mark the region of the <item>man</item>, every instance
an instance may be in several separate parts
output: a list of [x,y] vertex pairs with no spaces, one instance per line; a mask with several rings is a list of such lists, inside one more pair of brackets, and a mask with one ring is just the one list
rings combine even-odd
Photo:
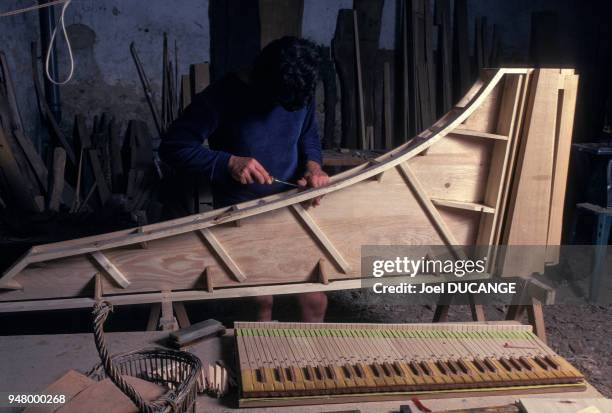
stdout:
[[[292,37],[284,37],[271,43],[263,49],[250,70],[229,74],[197,95],[183,114],[171,126],[162,140],[159,150],[160,158],[179,171],[204,176],[210,181],[215,209],[283,191],[288,188],[272,179],[295,182],[302,187],[319,187],[329,183],[329,176],[321,169],[322,158],[320,142],[316,125],[314,96],[320,60],[315,45],[309,41]],[[323,292],[297,295],[303,321],[318,322],[323,320],[328,300]],[[271,320],[273,300],[272,296],[256,297],[259,307],[258,320]],[[210,145],[208,149],[201,145],[206,139]],[[318,205],[320,198],[313,202]]]

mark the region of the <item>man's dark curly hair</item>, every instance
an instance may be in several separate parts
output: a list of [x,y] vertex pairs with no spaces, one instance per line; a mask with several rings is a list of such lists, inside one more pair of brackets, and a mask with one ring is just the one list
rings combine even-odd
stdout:
[[288,36],[273,41],[266,46],[255,60],[252,75],[253,84],[258,88],[261,93],[267,96],[272,104],[278,104],[290,111],[296,111],[306,106],[312,101],[315,91],[319,71],[320,57],[317,46],[309,40]]

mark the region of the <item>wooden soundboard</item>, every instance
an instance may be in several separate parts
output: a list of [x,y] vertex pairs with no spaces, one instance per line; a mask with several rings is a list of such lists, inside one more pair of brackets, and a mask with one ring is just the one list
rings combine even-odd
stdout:
[[[363,288],[363,279],[371,276],[361,271],[362,245],[441,246],[456,257],[458,246],[485,246],[489,265],[499,264],[503,276],[523,276],[543,272],[545,263],[556,263],[559,249],[567,169],[578,77],[571,69],[504,68],[484,71],[474,85],[452,109],[432,125],[393,150],[336,175],[327,186],[303,191],[296,189],[191,216],[95,236],[33,247],[0,276],[0,312],[47,310],[91,307],[99,297],[118,305],[201,300]],[[440,283],[440,277],[422,273],[411,281],[418,283]],[[523,246],[530,252],[517,248],[502,257],[498,246]],[[309,209],[312,200],[325,195],[323,204]],[[485,279],[496,274],[476,274]]]
[[296,405],[402,399],[411,394],[421,397],[440,397],[539,392],[587,389],[583,375],[535,336],[530,326],[518,325],[448,324],[326,324],[238,322],[235,327],[240,375],[240,407]]

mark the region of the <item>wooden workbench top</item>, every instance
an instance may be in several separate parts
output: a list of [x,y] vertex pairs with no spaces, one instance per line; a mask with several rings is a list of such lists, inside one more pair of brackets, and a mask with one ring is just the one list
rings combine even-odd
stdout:
[[[63,334],[52,335],[4,336],[0,338],[0,393],[33,393],[41,391],[69,369],[75,369],[85,373],[99,361],[92,334]],[[497,406],[511,403],[519,398],[532,397],[594,398],[603,396],[589,384],[584,392],[567,393],[548,393],[544,395],[527,395],[495,396],[476,398],[455,398],[423,401],[431,410],[471,408],[476,407]],[[329,412],[358,409],[362,412],[380,413],[387,412],[398,412],[400,404],[408,404],[408,402],[379,402],[271,408],[240,409],[241,412],[273,413],[288,412]],[[125,333],[110,333],[106,335],[111,354],[146,347],[162,345],[169,334],[165,332],[127,332]],[[233,338],[231,330],[228,335],[221,338],[213,338],[200,343],[189,350],[201,358],[203,365],[222,359],[233,366]],[[204,396],[198,398],[197,412],[219,412],[238,411],[235,397],[219,400]],[[17,409],[6,412],[20,411]]]

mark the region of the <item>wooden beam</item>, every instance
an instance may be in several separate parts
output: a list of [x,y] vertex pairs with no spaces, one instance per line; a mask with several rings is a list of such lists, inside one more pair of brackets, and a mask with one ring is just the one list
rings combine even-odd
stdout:
[[324,232],[317,224],[309,213],[299,204],[293,204],[291,207],[299,221],[303,224],[310,234],[315,238],[318,243],[329,256],[340,270],[344,273],[348,273],[351,269],[350,265],[336,248]]
[[265,48],[269,43],[285,36],[290,36],[301,37],[304,6],[304,0],[259,0],[260,39],[260,45],[261,49]]
[[191,101],[195,96],[195,95],[203,91],[210,83],[210,76],[209,63],[205,63],[193,64],[190,67],[191,93]]
[[328,285],[329,283],[329,279],[326,267],[326,262],[324,259],[320,259],[317,264],[317,279],[321,284]]
[[482,322],[486,321],[486,319],[484,311],[484,306],[481,304],[476,304],[473,294],[468,294],[468,297],[472,320],[478,322]]
[[163,331],[173,331],[178,330],[178,324],[177,320],[174,316],[173,305],[173,301],[168,296],[171,291],[167,290],[163,291],[164,297],[161,302],[161,316],[159,320],[159,325]]
[[28,266],[29,262],[29,254],[31,253],[31,249],[24,254],[14,263],[6,270],[0,279],[0,290],[3,289],[12,290],[17,289],[21,289],[21,285],[12,279],[17,275],[24,269]]
[[55,212],[59,211],[60,201],[64,187],[64,176],[66,164],[66,153],[64,149],[60,147],[56,147],[54,151],[53,160],[53,179],[48,200],[48,209]]
[[203,241],[207,245],[226,268],[235,279],[240,282],[244,282],[247,278],[239,267],[234,261],[209,229],[205,228],[197,231]]
[[[36,192],[31,183],[20,167],[8,139],[8,136],[2,127],[0,127],[0,180],[6,187],[16,207],[32,212],[42,212],[45,206],[40,206],[36,201]],[[6,202],[11,202],[7,195]]]
[[191,324],[183,302],[173,302],[174,313],[175,313],[178,324],[180,328],[186,328],[190,326]]
[[149,316],[146,328],[147,331],[156,331],[158,327],[161,311],[161,305],[158,301],[157,303],[153,303],[150,308]]
[[559,96],[557,123],[557,129],[555,143],[555,152],[553,170],[552,190],[547,243],[546,260],[547,264],[556,264],[559,260],[559,247],[562,241],[563,215],[565,203],[566,188],[573,131],[574,114],[576,103],[578,83],[578,76],[572,74],[562,75],[563,84]]
[[384,62],[383,87],[384,85],[383,98],[383,108],[385,149],[389,150],[393,147],[394,137],[392,113],[391,76],[390,63],[388,62]]
[[129,280],[124,276],[121,272],[101,251],[96,251],[89,254],[89,255],[98,266],[120,286],[123,288],[127,288],[130,284]]
[[94,277],[94,300],[97,302],[101,301],[104,294],[100,273],[96,273]]
[[396,166],[401,174],[428,216],[438,231],[442,239],[451,249],[456,255],[461,255],[458,250],[451,247],[459,244],[432,202],[416,176],[409,166],[405,163],[403,163]]
[[190,75],[181,75],[181,82],[180,105],[180,109],[181,113],[190,105],[192,97],[191,90],[191,85]]
[[364,104],[364,95],[362,73],[361,58],[359,38],[359,29],[357,17],[357,12],[353,10],[353,23],[355,51],[356,76],[357,84],[357,95],[358,117],[358,129],[361,142],[361,149],[368,149],[368,143],[366,139],[365,111]]
[[[153,293],[118,294],[105,296],[105,300],[114,305],[129,305],[159,303],[164,297],[168,297],[175,301],[194,301],[248,297],[267,295],[279,295],[294,294],[297,289],[302,293],[363,289],[363,278],[357,279],[347,279],[335,280],[327,285],[318,282],[247,286],[239,288],[217,288],[211,293],[200,290],[173,291],[169,293],[151,292]],[[96,302],[90,297],[77,297],[46,300],[36,300],[5,302],[0,302],[0,313],[27,311],[35,311],[59,309],[84,308],[91,308]],[[409,276],[394,278],[399,282],[405,282],[409,284],[439,283],[439,276],[423,275],[416,279]],[[463,280],[475,280],[483,278],[468,278],[464,277]]]
[[212,276],[212,267],[208,266],[206,266],[201,276],[201,280],[205,290],[211,294],[214,290],[214,284]]
[[478,212],[482,212],[488,214],[493,214],[495,211],[495,209],[487,205],[469,202],[431,198],[431,200],[434,205],[446,207],[451,208],[460,209]]
[[551,195],[554,152],[555,148],[555,126],[557,114],[558,91],[560,74],[558,69],[538,69],[535,73],[526,116],[517,165],[517,172],[514,177],[507,218],[506,232],[502,243],[514,246],[537,246],[527,257],[516,249],[507,249],[503,271],[504,276],[518,276],[544,272],[546,255],[545,248],[547,243]]
[[504,135],[491,133],[483,132],[472,130],[465,128],[457,127],[448,133],[448,135],[454,135],[471,137],[476,138],[481,138],[497,140],[508,140],[508,136]]

